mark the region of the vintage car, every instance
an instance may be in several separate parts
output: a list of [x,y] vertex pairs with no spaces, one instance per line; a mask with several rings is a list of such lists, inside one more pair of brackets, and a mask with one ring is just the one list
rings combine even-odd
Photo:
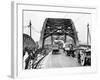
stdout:
[[91,49],[88,45],[87,47],[85,46],[86,47],[81,47],[77,50],[79,50],[78,57],[78,61],[82,66],[86,66],[89,65],[90,67],[91,63]]
[[59,49],[57,45],[54,45],[52,48],[52,54],[59,54]]
[[70,56],[75,57],[74,51],[75,53],[75,51],[72,44],[68,44],[68,46],[65,45],[65,48],[64,48],[67,56]]

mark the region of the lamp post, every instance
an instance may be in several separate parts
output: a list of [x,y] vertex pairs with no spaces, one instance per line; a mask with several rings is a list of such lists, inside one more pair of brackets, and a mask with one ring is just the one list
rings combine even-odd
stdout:
[[89,24],[87,24],[87,46],[89,42],[88,38],[89,32]]
[[30,38],[31,36],[31,25],[32,27],[31,19],[28,26],[30,29]]

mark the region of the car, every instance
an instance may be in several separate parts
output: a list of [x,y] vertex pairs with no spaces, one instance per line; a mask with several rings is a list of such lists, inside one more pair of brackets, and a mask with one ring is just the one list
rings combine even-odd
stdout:
[[53,49],[52,54],[59,54],[59,49]]
[[57,45],[54,45],[52,49],[52,54],[58,54],[59,53],[59,49]]
[[78,57],[78,62],[83,66],[90,66],[91,64],[91,48],[89,47],[82,47],[84,48],[81,47],[77,50],[79,50]]
[[86,49],[85,52],[85,60],[86,64],[85,62],[86,65],[91,65],[91,50],[90,49]]
[[68,46],[65,46],[66,55],[69,56],[75,57],[74,51],[75,53],[75,51],[72,44],[68,44]]

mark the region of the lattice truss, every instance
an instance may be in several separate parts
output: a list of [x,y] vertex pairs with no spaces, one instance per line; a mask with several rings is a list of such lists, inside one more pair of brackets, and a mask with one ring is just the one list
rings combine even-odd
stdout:
[[67,19],[57,18],[46,18],[43,25],[42,32],[41,37],[42,35],[42,45],[44,45],[44,42],[47,37],[54,35],[59,35],[57,36],[61,35],[65,35],[65,40],[64,40],[66,43],[66,37],[67,35],[73,38],[73,39],[75,43],[75,45],[78,40],[78,36],[73,22],[71,19]]

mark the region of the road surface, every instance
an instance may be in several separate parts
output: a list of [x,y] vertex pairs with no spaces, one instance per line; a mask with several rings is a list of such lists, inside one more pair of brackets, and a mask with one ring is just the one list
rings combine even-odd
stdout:
[[57,68],[70,67],[77,67],[81,65],[78,63],[76,58],[74,58],[64,55],[66,54],[62,52],[64,51],[60,51],[60,54],[52,54],[52,52],[51,52],[42,60],[37,68]]

